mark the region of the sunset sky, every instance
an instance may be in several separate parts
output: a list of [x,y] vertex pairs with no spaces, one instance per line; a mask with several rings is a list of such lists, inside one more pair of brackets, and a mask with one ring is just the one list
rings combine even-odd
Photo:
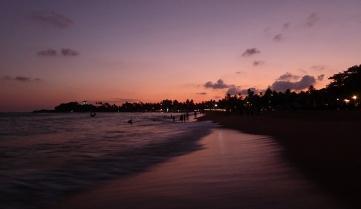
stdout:
[[319,88],[325,85],[329,76],[357,64],[361,64],[361,0],[236,0],[163,0],[126,1],[116,0],[69,0],[55,1],[1,0],[0,5],[0,57],[0,111],[30,111],[34,109],[50,108],[62,102],[87,100],[115,102],[134,101],[157,102],[165,98],[183,100],[190,98],[199,101],[223,97],[226,92],[240,92],[248,87],[262,90],[270,86],[277,90],[287,87],[299,90],[311,84]]

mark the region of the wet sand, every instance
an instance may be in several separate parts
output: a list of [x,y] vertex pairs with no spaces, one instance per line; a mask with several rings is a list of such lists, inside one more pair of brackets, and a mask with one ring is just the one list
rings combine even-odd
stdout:
[[145,172],[125,178],[109,182],[105,185],[97,187],[78,195],[70,197],[58,205],[61,209],[68,209],[123,208],[127,209],[144,208],[148,209],[205,208],[219,209],[242,208],[261,209],[266,208],[289,209],[348,208],[335,200],[332,195],[322,190],[316,185],[305,177],[287,161],[286,162],[281,154],[283,148],[270,137],[259,135],[251,135],[228,129],[216,128],[209,135],[202,138],[199,142],[203,148],[185,155],[173,158],[166,162],[157,165]]
[[224,127],[239,130],[246,133],[269,135],[284,148],[284,157],[303,173],[310,179],[318,184],[325,190],[332,192],[337,198],[342,200],[347,203],[351,204],[356,208],[361,208],[361,202],[359,198],[361,194],[361,112],[357,111],[300,111],[298,112],[276,112],[250,116],[234,114],[216,113],[209,113],[201,120],[211,120],[220,124]]

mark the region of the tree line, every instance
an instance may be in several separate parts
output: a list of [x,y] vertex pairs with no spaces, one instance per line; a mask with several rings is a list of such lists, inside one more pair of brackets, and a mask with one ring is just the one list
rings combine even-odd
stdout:
[[361,90],[361,65],[355,65],[342,72],[335,74],[329,78],[331,81],[326,87],[318,90],[311,86],[306,91],[292,91],[289,89],[284,92],[278,92],[268,88],[264,92],[256,93],[250,89],[245,96],[239,94],[235,95],[226,95],[223,99],[217,100],[212,100],[196,103],[192,100],[187,100],[183,102],[167,99],[157,103],[130,102],[126,102],[119,106],[114,104],[104,103],[98,103],[97,105],[74,102],[64,103],[57,106],[50,112],[142,112],[185,112],[211,110],[220,110],[229,112],[250,113],[258,113],[264,111],[297,110],[319,110],[342,109],[359,109]]

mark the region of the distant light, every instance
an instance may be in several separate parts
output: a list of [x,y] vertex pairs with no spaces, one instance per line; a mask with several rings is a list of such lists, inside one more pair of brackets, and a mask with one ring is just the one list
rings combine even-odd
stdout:
[[354,94],[352,97],[353,100],[356,100],[357,98],[356,94],[355,96]]
[[213,105],[216,107],[218,107],[218,104]]
[[350,100],[348,99],[344,99],[344,101],[346,104],[350,102]]
[[339,98],[337,98],[337,101],[339,101]]

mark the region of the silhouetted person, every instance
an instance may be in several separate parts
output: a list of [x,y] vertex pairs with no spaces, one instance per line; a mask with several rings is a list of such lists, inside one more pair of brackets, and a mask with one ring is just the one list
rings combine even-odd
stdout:
[[133,122],[131,118],[130,120],[128,120],[129,125],[130,124],[133,124]]

